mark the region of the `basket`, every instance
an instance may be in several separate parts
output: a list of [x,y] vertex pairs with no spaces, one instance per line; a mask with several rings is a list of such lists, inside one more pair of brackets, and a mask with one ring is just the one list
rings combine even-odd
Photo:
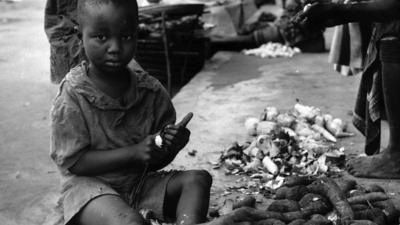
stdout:
[[[201,15],[204,7],[200,7],[198,3],[190,7],[190,3],[181,5],[163,6],[141,9],[140,12],[142,15],[139,28],[138,45],[136,59],[141,66],[168,88],[168,83],[175,85],[182,85],[189,81],[192,77],[202,69],[207,55],[207,48],[209,41],[204,34],[202,25],[199,19],[199,15]],[[169,66],[170,72],[170,82],[169,80],[167,63]],[[167,52],[168,56],[169,65],[167,61]]]

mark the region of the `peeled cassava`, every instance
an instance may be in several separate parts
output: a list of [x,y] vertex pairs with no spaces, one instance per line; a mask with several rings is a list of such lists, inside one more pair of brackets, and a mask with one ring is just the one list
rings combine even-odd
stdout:
[[249,135],[254,136],[257,134],[257,128],[259,121],[259,119],[254,117],[249,117],[251,118],[247,118],[245,122],[245,126],[246,130]]
[[309,121],[314,121],[314,120],[316,116],[321,114],[320,109],[317,108],[312,106],[307,106],[297,103],[294,107],[295,112],[297,113],[299,117],[303,118]]
[[257,133],[258,135],[265,134],[270,134],[277,131],[279,128],[276,122],[268,121],[260,121],[258,124],[257,129]]
[[306,137],[314,135],[315,132],[313,131],[308,123],[302,121],[298,121],[295,127],[295,131],[299,136],[303,136]]
[[267,107],[263,110],[265,111],[261,114],[261,118],[260,118],[263,122],[263,120],[270,121],[274,121],[279,114],[279,112],[277,108],[275,107]]
[[262,161],[262,164],[265,169],[270,173],[274,175],[278,174],[278,166],[274,163],[270,157],[266,156],[265,156]]
[[326,126],[327,130],[337,137],[345,137],[352,136],[355,134],[347,132],[346,131],[347,127],[347,123],[343,122],[341,119],[337,118],[334,119],[326,121]]
[[288,128],[292,127],[295,122],[295,117],[292,116],[286,113],[284,114],[279,114],[276,119],[278,124],[281,126],[286,127],[290,127]]

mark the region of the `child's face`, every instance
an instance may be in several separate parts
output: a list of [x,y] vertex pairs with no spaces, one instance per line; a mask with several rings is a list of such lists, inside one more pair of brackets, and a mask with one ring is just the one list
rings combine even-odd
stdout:
[[137,23],[133,7],[116,6],[111,3],[107,4],[102,4],[95,6],[88,6],[85,18],[81,25],[82,39],[85,52],[91,65],[99,71],[107,73],[115,73],[123,70],[133,57],[135,52],[136,42],[136,29]]

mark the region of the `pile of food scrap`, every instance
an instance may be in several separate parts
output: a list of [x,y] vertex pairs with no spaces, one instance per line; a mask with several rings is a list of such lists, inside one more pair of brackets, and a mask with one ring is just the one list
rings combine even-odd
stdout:
[[274,189],[279,188],[282,184],[285,176],[289,176],[294,174],[307,175],[335,174],[342,172],[341,167],[343,166],[345,157],[343,147],[340,148],[336,147],[337,138],[351,136],[354,134],[346,132],[347,124],[340,119],[327,114],[323,114],[320,109],[312,106],[308,106],[297,103],[292,110],[281,112],[275,107],[266,107],[260,118],[252,117],[246,119],[245,126],[248,134],[251,138],[251,140],[241,145],[236,142],[222,152],[220,158],[219,162],[215,164],[215,168],[224,167],[226,175],[237,174],[245,174],[258,183],[255,185],[267,189]]
[[290,57],[290,58],[297,54],[301,53],[300,49],[296,47],[292,47],[278,43],[275,43],[269,42],[265,44],[264,44],[257,48],[253,49],[243,50],[244,55],[252,55],[257,56],[263,58],[269,58],[286,57],[286,58]]
[[399,224],[399,211],[395,206],[393,202],[392,193],[388,193],[381,187],[375,184],[367,186],[359,185],[353,180],[348,180],[342,179],[334,180],[325,176],[318,178],[311,176],[291,176],[285,178],[282,186],[275,191],[274,200],[267,206],[256,207],[255,197],[247,196],[236,202],[228,201],[220,208],[210,212],[210,216],[213,216],[217,218],[234,216],[238,221],[243,214],[243,221],[253,222],[250,224],[265,225],[283,225],[287,224],[292,225],[343,225],[347,224],[354,225],[382,225]]

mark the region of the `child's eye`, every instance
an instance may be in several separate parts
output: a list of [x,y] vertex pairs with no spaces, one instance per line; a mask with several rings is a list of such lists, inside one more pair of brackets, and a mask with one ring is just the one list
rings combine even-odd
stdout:
[[106,36],[104,35],[96,35],[95,38],[101,41],[105,41],[106,40]]
[[132,39],[133,39],[133,35],[131,34],[129,35],[125,35],[121,38],[124,40],[128,41]]

